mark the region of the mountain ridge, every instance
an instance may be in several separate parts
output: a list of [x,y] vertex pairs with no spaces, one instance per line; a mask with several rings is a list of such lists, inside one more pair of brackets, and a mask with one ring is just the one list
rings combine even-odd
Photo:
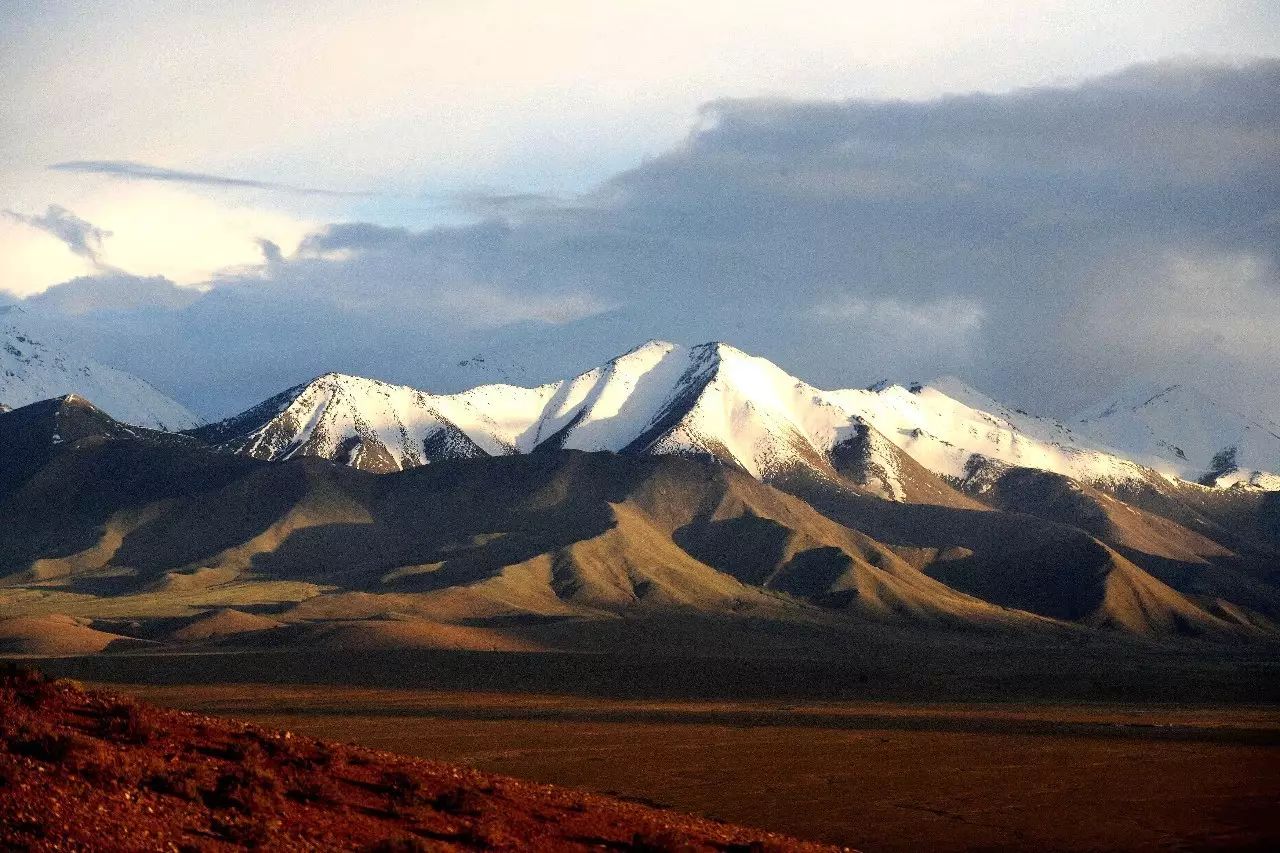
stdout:
[[1075,415],[1074,422],[1131,456],[1167,470],[1180,477],[1212,486],[1252,485],[1268,490],[1280,490],[1280,476],[1276,472],[1280,458],[1280,426],[1257,414],[1244,413],[1222,405],[1199,390],[1177,383],[1139,383]]
[[[1007,407],[949,376],[928,385],[881,382],[867,389],[820,390],[773,365],[720,341],[689,347],[653,340],[568,379],[529,388],[510,385],[484,385],[444,396],[342,374],[324,374],[238,415],[192,432],[197,437],[228,449],[274,460],[305,452],[385,471],[462,455],[520,453],[551,447],[631,453],[673,453],[713,458],[765,479],[796,474],[835,478],[833,460],[839,446],[862,437],[863,469],[884,497],[905,494],[903,485],[892,480],[903,455],[953,486],[1005,467],[1028,467],[1063,474],[1092,485],[1179,481],[1194,484],[1205,478],[1184,466],[1180,475],[1149,454],[1121,452],[1089,429]],[[1231,477],[1224,471],[1208,486],[1280,489],[1280,477],[1260,467]],[[334,386],[346,386],[339,410],[330,411]],[[1279,439],[1273,467],[1280,468]],[[389,407],[380,398],[401,398]]]
[[[748,625],[795,625],[836,633],[885,627],[970,632],[1001,637],[1063,637],[1095,630],[1149,638],[1270,636],[1280,624],[1280,549],[1249,557],[1057,474],[1022,483],[1032,468],[1003,469],[980,500],[952,489],[952,500],[888,499],[847,479],[845,461],[837,457],[832,476],[756,476],[744,467],[701,453],[624,453],[544,447],[524,453],[464,455],[384,473],[304,453],[278,461],[215,449],[194,438],[123,426],[82,399],[71,397],[0,414],[0,442],[30,450],[0,484],[0,602],[13,615],[93,618],[107,613],[168,620],[245,603],[273,603],[267,612],[288,631],[241,626],[257,642],[299,642],[332,620],[402,618],[430,623],[391,631],[379,623],[343,627],[340,636],[380,643],[443,636],[437,624],[517,632],[502,643],[543,646],[548,638],[528,626],[569,619],[588,622],[717,619]],[[896,476],[915,487],[952,488],[929,472],[910,472],[905,455]],[[93,622],[94,630],[127,637],[129,628]],[[40,632],[36,622],[14,629]]]

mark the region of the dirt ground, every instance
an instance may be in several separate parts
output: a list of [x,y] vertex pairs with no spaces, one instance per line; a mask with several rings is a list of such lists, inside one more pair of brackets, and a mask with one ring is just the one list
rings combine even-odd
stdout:
[[566,788],[486,774],[471,768],[310,738],[300,734],[163,708],[19,668],[0,667],[0,851],[200,851],[266,850],[293,853],[320,851],[491,851],[558,853],[581,851],[722,853],[818,850],[813,843]]
[[1074,850],[1276,849],[1280,844],[1280,709],[1270,706],[989,703],[949,704],[589,699],[521,694],[308,686],[223,684],[120,687],[153,702],[240,718],[331,739],[471,765],[483,770],[621,795],[725,820],[872,851],[1033,849]]

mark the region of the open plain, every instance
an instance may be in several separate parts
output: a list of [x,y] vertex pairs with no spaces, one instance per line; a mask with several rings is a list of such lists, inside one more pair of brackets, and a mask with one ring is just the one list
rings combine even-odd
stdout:
[[659,702],[655,703],[404,691],[343,691],[245,686],[229,688],[132,688],[149,701],[228,715],[319,737],[470,765],[485,771],[605,792],[692,813],[870,851],[1029,849],[1273,849],[1280,840],[1280,712],[1123,705],[1101,708]]
[[[1165,655],[1110,668],[1110,678],[1128,678],[1130,700],[1116,698],[1123,685],[1064,669],[1060,678],[1023,679],[1021,672],[1055,663],[1049,651],[1012,663],[1009,677],[1025,684],[1015,699],[997,700],[1009,688],[989,672],[990,682],[963,677],[964,666],[945,679],[924,659],[917,678],[882,679],[878,687],[809,659],[735,661],[711,658],[642,657],[403,652],[346,661],[346,684],[336,683],[338,671],[302,654],[178,655],[128,654],[44,660],[45,670],[100,682],[153,703],[259,723],[332,740],[474,766],[485,771],[595,791],[741,824],[869,851],[1026,849],[1091,850],[1273,849],[1280,840],[1280,716],[1270,665],[1233,660],[1218,668],[1196,661],[1205,695],[1196,695],[1194,677]],[[826,687],[844,683],[842,696]]]

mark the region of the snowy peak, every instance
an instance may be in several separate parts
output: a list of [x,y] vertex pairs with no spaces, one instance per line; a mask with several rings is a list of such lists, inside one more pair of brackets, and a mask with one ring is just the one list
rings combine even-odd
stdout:
[[195,426],[200,422],[191,412],[141,379],[101,364],[79,353],[76,348],[42,327],[41,321],[17,305],[0,309],[0,404],[15,409],[32,403],[73,393],[92,400],[117,420],[156,430],[181,430]]
[[561,447],[574,449],[622,451],[643,433],[692,379],[688,374],[691,366],[688,349],[667,342],[650,341],[598,367],[565,381],[547,387],[549,394],[540,410],[533,413],[532,429],[525,435],[519,447],[523,451],[541,447]]
[[754,358],[726,344],[715,342],[689,347],[653,340],[595,369],[555,386],[530,438],[519,449],[546,447],[638,453],[673,454],[714,459],[740,468],[763,479],[793,469],[830,471],[821,451],[812,444],[804,421],[804,400],[815,401],[819,392],[789,376],[766,360]]
[[472,457],[509,450],[491,439],[483,449],[454,420],[462,420],[472,428],[488,426],[487,419],[465,401],[447,397],[434,397],[416,389],[338,373],[329,373],[284,392],[234,418],[191,432],[198,438],[227,450],[265,459],[279,460],[301,455],[325,457],[366,470],[388,472],[450,458]]
[[528,452],[552,448],[639,453],[666,453],[717,459],[764,478],[798,468],[833,475],[825,456],[844,417],[822,400],[822,393],[768,363],[719,342],[690,347],[652,340],[596,368],[569,379],[534,388],[490,384],[452,395],[434,395],[412,388],[339,374],[327,374],[283,393],[234,418],[192,432],[195,436],[224,449],[266,459],[285,459],[300,455],[320,456],[374,471],[397,470],[446,458]]
[[1155,385],[1137,385],[1077,415],[1078,429],[1139,461],[1182,478],[1217,486],[1244,484],[1273,489],[1280,466],[1280,426],[1258,415],[1241,413],[1223,405],[1202,392],[1183,384]]
[[938,384],[880,385],[873,390],[851,390],[828,392],[825,397],[846,412],[874,426],[887,439],[923,467],[954,482],[964,482],[990,467],[1029,467],[1061,473],[1086,482],[1105,484],[1150,477],[1149,471],[1098,446],[1081,441],[1067,426],[1001,405],[955,380],[941,380]]
[[[442,395],[342,374],[327,374],[271,399],[235,418],[195,431],[196,436],[225,449],[273,460],[313,454],[374,471],[392,471],[449,458],[567,449],[638,454],[672,454],[717,460],[769,481],[800,475],[828,479],[840,477],[890,499],[903,500],[925,493],[949,501],[947,480],[977,491],[1000,471],[1020,467],[1052,471],[1092,485],[1109,486],[1135,481],[1166,481],[1165,477],[1080,428],[1003,405],[958,380],[947,377],[926,385],[880,383],[868,389],[823,391],[788,374],[773,363],[718,341],[689,347],[655,339],[574,377],[532,388],[486,384],[458,394]],[[1250,471],[1238,476],[1264,488],[1270,481]]]
[[726,344],[712,343],[691,349],[692,364],[682,401],[684,410],[678,419],[670,416],[671,426],[653,435],[643,450],[658,453],[672,452],[711,456],[735,463],[756,477],[768,479],[804,471],[833,476],[827,454],[838,428],[848,426],[846,418],[826,402],[821,391],[796,379],[765,359],[754,357]]

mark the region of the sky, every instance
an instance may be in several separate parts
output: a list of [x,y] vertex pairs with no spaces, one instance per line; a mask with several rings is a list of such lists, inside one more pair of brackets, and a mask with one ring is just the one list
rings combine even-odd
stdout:
[[9,0],[0,28],[0,300],[17,301],[101,360],[143,376],[208,418],[227,415],[312,376],[334,369],[444,391],[498,378],[534,383],[580,371],[650,338],[730,341],[826,388],[954,374],[1008,402],[1062,417],[1132,382],[1187,382],[1280,421],[1280,4],[1258,0],[1135,2],[658,2],[178,3],[118,1],[107,15],[99,4]]

